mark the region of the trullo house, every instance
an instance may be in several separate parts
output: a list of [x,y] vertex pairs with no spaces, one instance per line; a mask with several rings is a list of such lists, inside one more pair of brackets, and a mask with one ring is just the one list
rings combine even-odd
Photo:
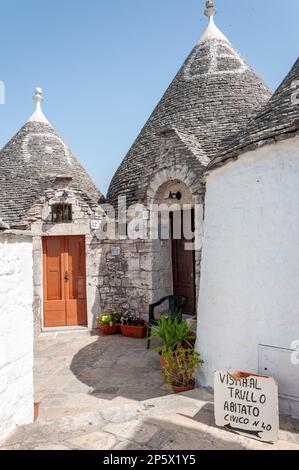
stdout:
[[57,327],[95,327],[99,309],[97,278],[99,270],[96,262],[99,242],[91,228],[91,220],[99,220],[102,212],[98,203],[102,195],[94,183],[68,147],[56,132],[43,113],[41,105],[43,98],[41,89],[37,88],[34,98],[36,105],[34,113],[12,140],[8,143],[0,153],[0,217],[6,225],[12,229],[32,231],[33,239],[33,257],[34,317],[35,329],[37,333],[42,329]]
[[281,403],[281,411],[299,418],[299,374],[298,355],[294,351],[299,345],[299,255],[298,244],[299,222],[299,58],[292,69],[267,104],[229,144],[222,149],[209,165],[205,176],[206,190],[202,270],[199,309],[198,344],[205,357],[206,363],[200,378],[203,384],[213,386],[213,373],[215,369],[255,371],[265,375],[273,375],[278,381]]
[[[242,129],[270,98],[271,91],[214,23],[215,7],[213,1],[207,1],[205,13],[209,21],[207,26],[129,151],[112,180],[107,197],[110,204],[117,208],[118,196],[125,196],[127,205],[141,203],[150,209],[154,205],[163,204],[166,212],[175,203],[177,211],[183,212],[182,219],[194,218],[194,207],[203,207],[204,187],[202,176],[208,164],[224,141],[234,133]],[[148,304],[173,293],[186,295],[189,299],[184,313],[195,315],[199,289],[201,254],[200,247],[195,251],[185,251],[185,239],[178,240],[172,237],[168,239],[124,240],[119,242],[120,256],[114,258],[109,255],[106,264],[108,284],[101,294],[102,306],[113,304],[117,309],[128,308],[146,315],[148,310]],[[196,218],[197,230],[201,232],[202,212],[199,208]],[[122,272],[122,282],[120,287],[114,277],[115,272]]]

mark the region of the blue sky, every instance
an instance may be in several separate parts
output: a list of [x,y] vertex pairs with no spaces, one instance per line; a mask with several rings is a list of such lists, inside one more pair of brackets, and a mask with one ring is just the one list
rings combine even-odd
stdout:
[[[47,117],[90,173],[102,191],[106,192],[112,176],[150,114],[206,25],[207,21],[203,14],[205,0],[0,0],[1,12],[0,45],[0,79],[6,83],[6,104],[0,107],[0,144],[1,148],[17,132],[33,111],[32,95],[35,86],[42,86],[45,95],[44,111]],[[298,56],[299,16],[299,0],[216,0],[218,12],[216,22],[234,45],[272,88],[276,88]]]

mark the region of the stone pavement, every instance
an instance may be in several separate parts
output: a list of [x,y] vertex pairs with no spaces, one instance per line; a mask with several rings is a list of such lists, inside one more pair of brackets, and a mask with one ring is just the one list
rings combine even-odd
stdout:
[[265,444],[239,436],[215,427],[213,415],[213,395],[209,390],[199,389],[180,395],[174,395],[164,383],[162,378],[157,354],[146,351],[144,340],[136,340],[115,336],[111,337],[91,336],[85,332],[75,333],[52,333],[44,334],[38,339],[36,347],[36,369],[35,374],[36,400],[40,402],[40,415],[38,421],[31,425],[21,427],[5,442],[0,445],[0,450],[14,449],[54,450],[75,449],[105,450],[116,449],[172,450],[231,449],[235,450],[250,449],[299,449],[299,422],[285,418],[281,419],[280,441],[274,445]]
[[135,400],[141,401],[171,393],[162,378],[157,354],[147,351],[144,340],[125,338],[120,335],[112,336],[92,336],[87,331],[72,333],[49,333],[41,335],[36,343],[35,362],[35,401],[40,402],[40,419],[44,420],[77,414],[88,413],[103,408],[130,403]]

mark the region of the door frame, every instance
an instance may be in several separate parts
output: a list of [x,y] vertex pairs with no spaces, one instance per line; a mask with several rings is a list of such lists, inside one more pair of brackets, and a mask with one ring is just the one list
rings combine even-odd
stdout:
[[[41,243],[41,288],[40,293],[41,307],[40,311],[41,331],[65,330],[69,330],[80,329],[80,330],[89,328],[89,316],[88,312],[89,298],[88,286],[87,265],[87,255],[86,234],[70,234],[58,235],[43,235],[40,237]],[[45,265],[45,261],[44,240],[52,238],[70,238],[72,237],[80,237],[84,238],[84,246],[85,244],[84,256],[85,268],[84,266],[85,274],[85,279],[86,309],[87,313],[86,318],[86,325],[69,326],[49,327],[45,326],[45,305],[44,301],[45,295],[46,272]]]

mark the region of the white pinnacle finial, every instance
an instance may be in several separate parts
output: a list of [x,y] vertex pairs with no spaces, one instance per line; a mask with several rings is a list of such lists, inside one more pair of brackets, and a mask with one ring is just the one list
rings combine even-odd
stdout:
[[36,104],[41,103],[43,100],[42,93],[42,89],[38,87],[36,88],[35,89],[35,97],[34,95],[33,99]]
[[207,0],[206,3],[205,16],[209,17],[210,18],[216,15],[217,11],[214,2],[214,0]]
[[49,124],[48,120],[47,120],[42,111],[41,104],[44,99],[42,95],[42,89],[38,87],[36,88],[35,89],[35,94],[32,100],[36,103],[36,107],[35,111],[31,117],[28,122],[39,122]]
[[216,15],[217,11],[216,9],[214,0],[207,0],[206,5],[205,14],[209,19],[208,25],[205,30],[202,34],[197,44],[198,45],[199,45],[211,40],[217,40],[222,41],[229,42],[227,38],[224,35],[217,27],[215,24],[214,19],[215,14]]

